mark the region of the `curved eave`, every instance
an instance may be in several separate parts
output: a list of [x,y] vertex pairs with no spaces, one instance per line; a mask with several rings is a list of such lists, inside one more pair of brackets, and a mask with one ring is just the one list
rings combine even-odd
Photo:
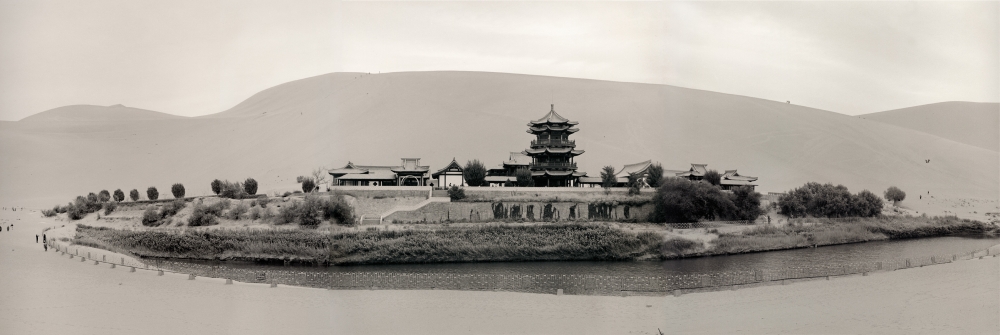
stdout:
[[569,154],[575,156],[583,154],[585,150],[577,150],[569,148],[560,148],[556,149],[545,147],[547,148],[531,149],[524,150],[530,155],[545,153],[562,154]]
[[578,128],[566,127],[553,127],[546,125],[534,127],[529,127],[527,132],[532,134],[549,131],[564,131],[570,133],[574,133],[580,130]]

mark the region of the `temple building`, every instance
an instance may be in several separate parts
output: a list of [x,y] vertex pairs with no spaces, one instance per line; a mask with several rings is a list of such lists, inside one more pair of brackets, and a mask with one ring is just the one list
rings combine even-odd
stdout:
[[553,104],[550,111],[540,119],[529,122],[527,132],[536,136],[536,139],[531,141],[531,147],[523,152],[533,159],[528,168],[532,173],[535,186],[544,187],[559,187],[574,186],[578,178],[587,175],[577,171],[577,166],[574,160],[575,156],[581,155],[584,151],[575,149],[575,141],[567,139],[569,135],[580,130],[574,127],[578,122],[569,120],[556,113]]
[[467,186],[464,179],[463,168],[453,157],[453,160],[446,166],[431,175],[433,179],[437,181],[437,186],[447,188],[453,186]]
[[328,172],[333,178],[332,185],[339,186],[428,186],[433,184],[429,181],[429,166],[420,166],[420,158],[402,158],[399,166],[385,166],[357,165],[351,162],[341,168],[329,170]]
[[[633,174],[637,176],[640,183],[644,187],[649,187],[647,181],[649,168],[652,164],[651,160],[630,164],[626,164],[614,174],[616,181],[614,187],[628,187],[628,177]],[[602,187],[603,182],[602,177],[581,177],[578,181],[580,187]],[[679,171],[668,171],[664,170],[663,178],[672,177]]]
[[512,186],[516,185],[516,179],[515,174],[517,170],[528,169],[532,158],[523,151],[520,152],[510,152],[509,159],[505,161],[501,164],[493,168],[487,170],[487,175],[485,180],[490,187],[499,187]]
[[[725,173],[720,175],[720,187],[724,190],[731,190],[737,187],[743,186],[750,187],[752,190],[756,185],[752,183],[757,180],[757,177],[745,176],[739,175],[736,170],[726,170]],[[694,181],[703,180],[705,175],[708,171],[707,168],[707,164],[691,164],[691,167],[688,171],[677,173],[677,177],[687,178]]]

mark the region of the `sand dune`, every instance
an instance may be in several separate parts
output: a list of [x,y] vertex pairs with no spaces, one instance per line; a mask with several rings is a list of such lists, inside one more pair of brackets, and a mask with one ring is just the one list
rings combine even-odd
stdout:
[[873,120],[923,132],[959,142],[995,151],[1000,151],[1000,103],[956,102],[952,101],[918,106],[862,115],[857,116],[864,119]]
[[367,164],[394,164],[401,157],[420,157],[435,170],[456,158],[460,161],[479,159],[490,165],[499,164],[509,152],[526,148],[532,137],[525,132],[527,121],[544,115],[552,102],[561,115],[580,122],[581,131],[573,136],[585,154],[576,158],[582,170],[596,176],[604,165],[618,166],[648,159],[661,162],[667,169],[686,169],[690,163],[706,163],[717,169],[739,169],[741,174],[759,176],[760,191],[783,191],[810,181],[842,183],[854,190],[871,189],[878,193],[893,184],[913,194],[929,192],[941,196],[996,199],[999,189],[997,152],[878,122],[796,105],[741,96],[668,86],[524,75],[474,72],[408,72],[383,74],[335,73],[290,82],[261,92],[225,112],[194,118],[139,119],[134,122],[114,122],[118,117],[95,122],[15,122],[0,128],[0,202],[45,207],[71,200],[75,195],[106,189],[141,190],[154,185],[168,198],[170,183],[184,182],[188,195],[209,194],[211,179],[258,179],[264,192],[295,189],[295,177],[321,165],[338,166],[350,161]]

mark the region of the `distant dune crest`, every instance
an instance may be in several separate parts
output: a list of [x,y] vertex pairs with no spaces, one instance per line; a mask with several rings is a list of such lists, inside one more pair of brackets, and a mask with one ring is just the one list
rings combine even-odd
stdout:
[[865,119],[877,121],[919,131],[963,143],[995,151],[1000,151],[1000,103],[957,102],[953,101],[918,106],[862,115],[858,116]]
[[60,107],[48,110],[25,118],[19,121],[29,123],[60,122],[113,122],[147,120],[180,119],[184,117],[153,111],[142,109],[129,107],[119,104],[109,106],[83,105],[73,105]]

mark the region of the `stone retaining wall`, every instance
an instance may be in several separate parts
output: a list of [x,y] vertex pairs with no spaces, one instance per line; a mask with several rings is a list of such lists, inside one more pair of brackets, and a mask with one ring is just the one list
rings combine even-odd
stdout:
[[647,222],[653,208],[652,204],[634,205],[610,205],[589,203],[565,202],[452,202],[448,203],[431,203],[415,211],[400,211],[383,218],[383,222],[390,223],[407,223],[474,222],[523,221],[626,221]]

